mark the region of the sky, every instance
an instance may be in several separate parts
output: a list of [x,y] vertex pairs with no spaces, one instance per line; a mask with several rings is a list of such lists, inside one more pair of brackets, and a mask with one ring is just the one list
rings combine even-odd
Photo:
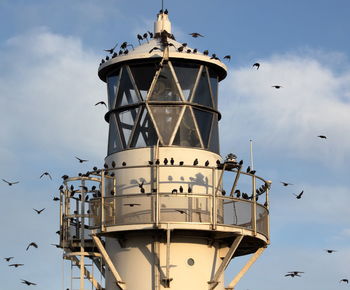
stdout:
[[[220,83],[219,94],[221,156],[234,152],[240,159],[249,160],[249,140],[253,140],[254,166],[258,175],[273,181],[270,199],[271,233],[271,244],[237,286],[237,290],[343,289],[349,286],[338,282],[344,278],[350,279],[350,196],[349,192],[350,122],[350,59],[349,16],[350,2],[346,0],[243,0],[204,1],[200,0],[164,0],[177,39],[201,50],[207,49],[221,57],[230,53],[232,60],[227,62],[228,76]],[[2,228],[0,257],[15,256],[14,262],[26,264],[21,268],[13,269],[4,261],[0,261],[0,277],[3,289],[24,289],[19,279],[26,279],[37,283],[36,289],[62,290],[62,276],[67,282],[68,272],[62,273],[62,252],[49,244],[58,242],[58,205],[51,200],[57,193],[63,173],[72,176],[96,166],[102,167],[107,148],[108,125],[104,120],[105,108],[93,104],[107,98],[105,85],[97,76],[98,63],[105,55],[103,50],[114,46],[116,42],[126,41],[137,44],[136,34],[151,30],[161,1],[84,0],[30,0],[0,0],[0,121],[1,125],[0,158],[0,178],[21,183],[10,187],[4,182],[0,184],[0,219]],[[232,263],[226,272],[227,283],[239,268]],[[306,272],[300,277],[284,277],[286,272],[296,270]],[[40,248],[24,251],[30,241],[36,241]],[[189,36],[190,32],[199,32],[206,37],[193,39]],[[45,171],[51,172],[53,180],[38,177]],[[83,164],[78,163],[75,156],[90,160]],[[305,192],[298,201],[292,193]],[[251,67],[256,61],[261,64],[259,71]],[[292,186],[282,187],[281,181],[291,182]],[[33,209],[46,208],[40,216]],[[323,249],[336,249],[336,253],[328,254]],[[273,89],[272,85],[282,85],[280,90]],[[327,140],[321,139],[317,135],[327,135]],[[243,263],[245,258],[238,258],[237,263]]]

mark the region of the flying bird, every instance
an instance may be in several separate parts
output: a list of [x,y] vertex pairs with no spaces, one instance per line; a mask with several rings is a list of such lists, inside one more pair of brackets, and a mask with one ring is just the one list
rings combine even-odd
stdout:
[[100,105],[104,105],[107,109],[107,106],[105,102],[103,101],[99,101],[101,102],[97,102],[95,105],[95,106]]
[[293,184],[286,182],[281,181],[279,182],[283,184],[282,185],[286,187],[286,186],[293,185]]
[[194,38],[203,37],[205,37],[199,33],[195,32],[191,33],[188,34],[190,35]]
[[61,246],[57,244],[51,244],[51,245],[56,247],[57,248],[61,248]]
[[316,136],[322,139],[327,139],[327,136],[323,135],[318,135],[320,136]]
[[288,277],[289,276],[293,278],[296,277],[301,277],[301,275],[292,273],[287,273],[289,274],[286,274],[283,276]]
[[347,279],[342,279],[338,282],[340,283],[343,282],[348,284],[349,282],[349,280]]
[[336,250],[328,249],[324,249],[324,251],[327,251],[325,252],[329,253],[338,252]]
[[114,54],[113,53],[115,49],[118,45],[118,42],[113,48],[109,49],[105,49],[104,51],[109,52],[110,54]]
[[5,257],[4,260],[6,260],[8,262],[15,257]]
[[226,57],[225,55],[223,59],[227,59],[229,62],[231,60],[231,56],[230,55],[226,55]]
[[42,212],[46,209],[44,208],[40,210],[38,210],[34,208],[32,209],[38,213],[36,214],[41,214],[41,212]]
[[272,87],[276,89],[279,89],[283,87],[279,85],[278,85],[273,85]]
[[15,267],[16,268],[24,265],[25,264],[20,264],[16,263],[14,264],[10,264],[9,267]]
[[14,182],[10,182],[4,179],[1,179],[10,186],[15,185],[13,184],[17,184],[20,182],[18,181]]
[[81,159],[75,156],[76,159],[79,160],[80,163],[87,162],[88,160]]
[[28,249],[32,246],[36,248],[38,248],[38,245],[34,242],[32,242],[27,246],[26,251],[28,251]]
[[255,66],[257,70],[260,68],[260,63],[254,63],[252,67],[254,68]]
[[298,195],[294,194],[296,197],[296,199],[301,199],[302,195],[303,195],[304,191],[301,191]]
[[27,280],[21,279],[23,281],[21,283],[28,285],[28,286],[33,285],[38,285],[35,283],[31,282]]

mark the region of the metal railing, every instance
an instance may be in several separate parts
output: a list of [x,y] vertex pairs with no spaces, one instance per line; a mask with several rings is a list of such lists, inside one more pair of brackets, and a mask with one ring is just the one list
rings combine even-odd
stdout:
[[[254,236],[258,233],[262,234],[269,240],[269,201],[268,197],[270,186],[270,182],[249,173],[241,172],[241,168],[223,165],[221,168],[215,167],[196,166],[196,169],[212,170],[212,180],[203,193],[163,192],[159,190],[160,185],[169,181],[159,179],[159,173],[163,167],[179,167],[179,165],[172,165],[126,166],[94,171],[84,176],[69,178],[64,181],[64,188],[61,192],[61,215],[60,219],[62,232],[61,239],[65,240],[71,238],[84,237],[84,229],[94,229],[98,228],[102,231],[106,230],[106,227],[145,224],[153,224],[157,226],[163,223],[186,224],[208,224],[213,230],[218,226],[224,226],[247,229],[252,231]],[[136,168],[148,168],[155,171],[154,180],[149,181],[149,192],[139,193],[137,184],[135,186],[135,193],[125,194],[119,194],[117,189],[118,183],[115,176],[111,176],[110,171],[127,170]],[[235,192],[239,186],[239,181],[244,174],[251,183],[251,195],[247,198],[239,198],[235,196]],[[224,173],[235,174],[230,193],[226,194],[222,188],[222,181],[224,177]],[[262,183],[265,187],[264,195],[265,199],[264,205],[256,201],[261,193],[256,190],[257,181]],[[73,195],[70,186],[73,182],[79,184]],[[114,195],[106,194],[106,187],[113,191]],[[182,168],[193,168],[194,166],[183,165]],[[95,189],[87,188],[95,183]],[[72,236],[72,229],[76,229],[76,234]],[[86,200],[87,196],[91,197]]]

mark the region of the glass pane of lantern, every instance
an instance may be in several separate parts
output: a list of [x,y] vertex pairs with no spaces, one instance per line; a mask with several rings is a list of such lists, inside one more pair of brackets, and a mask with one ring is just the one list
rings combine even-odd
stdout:
[[150,100],[153,101],[181,101],[180,93],[179,92],[175,81],[168,64],[165,64],[161,70],[153,90],[151,93]]
[[191,112],[189,108],[186,108],[186,110],[184,114],[177,132],[175,138],[172,145],[176,145],[190,147],[201,147],[199,138],[196,129],[193,118]]
[[108,150],[108,154],[113,154],[111,153],[117,152],[123,150],[123,148],[120,136],[116,122],[115,114],[111,114],[109,122],[109,131]]
[[199,69],[199,65],[195,64],[187,64],[179,62],[172,62],[178,80],[181,88],[182,89],[185,100],[189,100],[196,80]]
[[218,78],[217,74],[213,70],[209,68],[209,76],[212,93],[214,102],[214,108],[216,108],[217,110],[218,104]]
[[197,124],[199,128],[204,146],[207,148],[209,140],[209,138],[211,127],[213,116],[213,114],[209,112],[193,108],[193,111],[196,118]]
[[122,130],[125,142],[126,146],[127,145],[133,128],[136,120],[139,108],[132,108],[134,109],[127,110],[119,113],[119,118],[120,126]]
[[212,131],[210,136],[209,149],[209,150],[218,154],[220,154],[219,151],[219,137],[218,120],[218,115],[216,114],[214,114],[213,122],[212,127]]
[[146,109],[144,107],[142,114],[142,115],[136,127],[130,147],[140,147],[151,146],[156,145],[158,138],[157,134],[152,121]]
[[143,99],[144,100],[145,100],[149,89],[153,80],[154,76],[156,72],[156,68],[155,64],[145,64],[141,65],[133,65],[129,66],[133,75],[136,85]]
[[180,106],[150,106],[150,109],[153,117],[156,123],[156,125],[162,138],[164,143],[163,145],[169,145],[170,140],[179,117],[180,112],[182,107]]
[[208,77],[205,66],[203,68],[198,84],[193,97],[192,102],[200,104],[205,106],[212,107],[213,105],[209,86],[209,82]]
[[109,76],[108,75],[107,82],[108,100],[108,104],[110,109],[113,109],[114,107],[117,90],[118,83],[119,79],[119,69],[117,72],[113,73]]
[[130,79],[127,68],[123,67],[120,78],[120,84],[118,89],[117,102],[116,106],[118,107],[136,103],[140,102],[139,101],[138,97]]

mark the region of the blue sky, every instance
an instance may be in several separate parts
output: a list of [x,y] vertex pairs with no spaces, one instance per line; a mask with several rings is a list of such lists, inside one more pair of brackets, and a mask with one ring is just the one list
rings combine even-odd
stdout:
[[[340,289],[346,286],[337,282],[343,278],[350,278],[350,219],[349,168],[350,146],[350,78],[349,1],[313,0],[246,1],[240,0],[200,1],[164,1],[177,39],[201,50],[208,49],[221,57],[229,53],[233,59],[227,64],[229,71],[227,78],[220,84],[219,103],[221,113],[220,130],[222,156],[232,151],[245,160],[249,160],[249,139],[254,141],[254,163],[258,174],[273,181],[271,196],[271,245],[237,286],[238,290]],[[160,8],[160,1],[128,1],[110,0],[102,1],[0,0],[0,121],[2,125],[0,148],[0,178],[21,182],[11,188],[4,183],[0,184],[1,203],[0,208],[2,233],[0,257],[15,256],[17,262],[26,264],[23,268],[12,269],[4,262],[0,262],[0,278],[4,289],[23,289],[20,279],[32,280],[38,283],[37,289],[61,289],[61,251],[49,245],[57,242],[58,209],[52,198],[56,193],[64,173],[71,175],[86,171],[95,165],[102,166],[107,147],[107,124],[104,120],[104,108],[92,105],[106,97],[106,87],[97,77],[98,64],[105,55],[103,50],[123,41],[137,44],[136,34],[152,29],[156,14]],[[297,269],[306,272],[302,278],[285,278],[284,273]],[[54,181],[38,179],[43,171],[50,171]],[[38,241],[39,249],[24,250],[30,241]],[[205,38],[192,39],[187,35],[191,32],[201,32]],[[89,159],[89,163],[82,166],[73,156]],[[306,192],[301,200],[295,200],[293,193]],[[262,64],[258,72],[250,66],[257,61]],[[31,208],[45,208],[39,217]],[[281,187],[281,180],[293,183],[291,187]],[[339,251],[331,255],[324,252],[328,247]],[[228,277],[237,269],[231,266],[226,273]],[[276,83],[284,87],[279,90],[271,89]],[[328,135],[328,140],[320,140],[317,135]]]

